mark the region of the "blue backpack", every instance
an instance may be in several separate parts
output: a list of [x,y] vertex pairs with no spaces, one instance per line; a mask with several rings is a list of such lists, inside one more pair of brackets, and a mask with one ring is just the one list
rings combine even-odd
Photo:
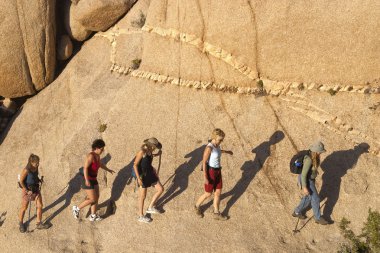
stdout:
[[305,156],[309,154],[309,150],[304,150],[297,153],[297,154],[293,156],[290,162],[290,172],[294,174],[301,174],[302,172],[303,167],[303,163]]

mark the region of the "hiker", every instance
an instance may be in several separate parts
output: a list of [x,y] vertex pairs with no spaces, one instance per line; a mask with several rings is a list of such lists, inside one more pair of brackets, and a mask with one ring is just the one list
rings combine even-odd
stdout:
[[42,210],[43,206],[42,197],[40,190],[40,184],[41,180],[38,176],[38,170],[40,159],[36,154],[30,154],[27,165],[22,171],[20,175],[20,179],[19,184],[22,189],[22,201],[21,208],[19,214],[19,229],[22,234],[27,230],[23,222],[24,216],[27,209],[30,204],[31,206],[31,201],[36,201],[37,217],[37,229],[45,229],[49,228],[49,224],[44,224],[41,222],[42,218]]
[[211,141],[207,145],[204,151],[202,164],[203,168],[204,176],[204,187],[205,191],[203,195],[201,195],[195,205],[196,214],[200,217],[204,216],[200,208],[201,204],[208,198],[209,198],[214,190],[214,198],[213,202],[214,210],[214,219],[221,220],[227,220],[228,217],[220,213],[219,209],[221,192],[222,188],[221,159],[221,154],[225,153],[233,155],[232,151],[221,150],[220,145],[223,140],[224,140],[225,134],[221,129],[217,128],[212,131]]
[[[147,189],[152,186],[155,187],[156,191],[146,212],[150,214],[157,214],[162,213],[155,206],[156,202],[163,192],[164,189],[158,177],[160,168],[160,163],[157,170],[152,166],[153,157],[159,156],[161,161],[162,148],[162,144],[155,138],[154,137],[144,140],[143,144],[140,150],[136,155],[133,167],[136,177],[137,183],[139,187],[138,214],[138,221],[148,223],[152,221],[152,219],[144,214],[143,210],[144,208],[144,202],[146,197]],[[152,153],[157,149],[160,150],[155,154]]]
[[100,221],[102,218],[97,214],[96,214],[99,197],[99,187],[97,179],[97,175],[99,168],[101,168],[113,174],[114,172],[113,170],[109,169],[101,162],[100,157],[104,150],[105,146],[105,142],[101,139],[96,139],[92,144],[92,150],[89,154],[88,152],[83,169],[83,174],[82,187],[86,192],[87,196],[85,200],[78,206],[73,206],[72,210],[74,218],[79,219],[80,210],[89,205],[91,206],[90,209],[91,213],[89,217],[89,221]]
[[292,216],[300,219],[304,219],[308,218],[304,214],[305,210],[311,205],[314,215],[315,222],[322,225],[326,225],[329,223],[321,216],[320,207],[320,199],[316,188],[315,181],[318,174],[318,169],[320,165],[320,155],[326,151],[322,142],[316,142],[310,146],[308,154],[304,156],[303,161],[302,171],[298,178],[298,183],[300,184],[303,196],[299,204],[295,209]]

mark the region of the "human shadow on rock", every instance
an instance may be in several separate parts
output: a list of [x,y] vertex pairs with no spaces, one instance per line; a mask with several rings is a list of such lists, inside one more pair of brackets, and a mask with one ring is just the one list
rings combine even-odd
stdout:
[[173,175],[174,177],[172,182],[162,197],[157,201],[157,205],[159,208],[163,208],[163,206],[173,199],[178,196],[186,190],[188,186],[189,182],[189,177],[191,174],[201,162],[203,157],[203,153],[206,145],[202,145],[191,152],[185,155],[184,158],[191,158],[186,162],[182,163],[175,171]]
[[[247,189],[254,178],[258,172],[262,169],[264,164],[269,156],[271,155],[270,150],[271,145],[274,145],[284,139],[284,133],[281,131],[275,131],[272,135],[268,141],[263,142],[252,150],[251,152],[256,154],[254,159],[246,161],[242,166],[241,169],[242,172],[241,177],[236,183],[234,187],[230,190],[221,194],[221,200],[230,197],[226,204],[226,206],[222,213],[227,216],[228,216],[231,208],[239,199]],[[212,205],[212,201],[209,201],[204,208],[207,209]]]
[[336,151],[333,152],[328,156],[324,159],[320,166],[323,171],[322,180],[322,186],[319,194],[322,202],[326,198],[325,207],[323,213],[324,218],[332,222],[331,216],[334,208],[339,198],[342,178],[346,174],[349,169],[353,169],[356,165],[359,158],[363,153],[368,153],[369,147],[368,143],[362,143],[357,145],[352,149]]
[[126,186],[130,184],[133,178],[132,177],[132,172],[134,160],[133,158],[128,164],[118,171],[118,172],[113,182],[110,198],[99,205],[99,209],[102,208],[106,207],[106,211],[102,214],[102,218],[106,218],[116,213],[116,201],[119,200]]

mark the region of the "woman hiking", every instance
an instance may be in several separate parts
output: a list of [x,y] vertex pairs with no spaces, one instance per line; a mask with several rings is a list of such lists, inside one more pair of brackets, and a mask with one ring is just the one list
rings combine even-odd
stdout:
[[42,197],[40,190],[40,183],[41,181],[38,176],[38,170],[40,159],[37,155],[31,154],[29,157],[27,166],[23,169],[20,175],[20,180],[19,182],[22,189],[22,201],[21,208],[19,214],[19,229],[21,233],[24,233],[26,230],[25,226],[23,222],[24,216],[29,204],[31,204],[31,201],[36,201],[37,215],[37,229],[45,229],[49,228],[49,224],[44,224],[41,222],[42,218],[42,210],[43,206]]
[[228,151],[220,149],[220,145],[224,139],[225,133],[221,129],[217,128],[212,131],[211,141],[207,145],[204,151],[202,164],[203,168],[204,176],[204,187],[205,191],[203,195],[201,195],[195,205],[195,210],[196,214],[200,217],[204,216],[200,208],[201,204],[208,198],[209,198],[214,190],[214,198],[213,202],[214,210],[214,219],[219,220],[227,220],[228,217],[221,214],[219,210],[221,192],[223,183],[222,184],[221,163],[221,154],[225,153],[233,155],[233,151]]
[[[157,171],[152,165],[153,157],[159,156],[159,161],[161,161],[161,157],[162,151],[161,152],[162,144],[155,138],[153,137],[148,139],[144,140],[143,144],[140,149],[136,155],[133,167],[136,177],[139,188],[138,213],[138,221],[148,223],[152,221],[152,219],[144,214],[144,202],[146,197],[147,189],[152,186],[157,190],[152,199],[146,212],[152,214],[157,214],[161,212],[155,208],[155,204],[158,199],[163,192],[164,189],[158,177],[160,168],[160,162]],[[152,153],[157,149],[160,150],[155,154]]]
[[321,216],[320,207],[320,199],[315,184],[315,180],[318,174],[318,170],[320,163],[320,155],[326,151],[322,142],[316,142],[310,146],[308,155],[304,155],[303,162],[302,172],[299,176],[298,180],[301,186],[303,196],[299,204],[295,209],[292,216],[301,219],[305,219],[307,218],[304,214],[306,208],[311,204],[314,215],[315,222],[322,225],[326,225],[329,223]]
[[115,172],[109,169],[101,162],[100,157],[104,150],[105,146],[105,142],[101,139],[96,139],[92,144],[92,150],[89,154],[88,152],[83,169],[83,173],[84,177],[82,183],[82,187],[86,192],[87,196],[85,200],[78,206],[73,206],[72,210],[74,218],[79,219],[80,210],[89,205],[91,206],[90,208],[91,214],[89,217],[89,221],[100,221],[101,217],[97,214],[96,214],[99,197],[99,187],[97,179],[98,170],[101,168],[113,174]]

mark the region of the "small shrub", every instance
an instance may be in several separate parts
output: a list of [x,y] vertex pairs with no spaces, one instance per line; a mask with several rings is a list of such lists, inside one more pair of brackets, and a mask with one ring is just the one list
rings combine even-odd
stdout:
[[132,59],[132,64],[131,68],[134,70],[138,69],[140,66],[142,60],[141,59],[137,59],[137,58],[133,60]]
[[331,96],[332,96],[336,95],[337,91],[336,91],[331,88],[327,91]]
[[299,87],[298,85],[298,90],[302,91],[303,89],[304,91],[305,87],[303,83],[300,83]]
[[101,123],[98,128],[98,131],[101,133],[105,132],[105,131],[107,128],[107,124],[103,123]]
[[341,233],[348,242],[344,244],[340,247],[339,253],[372,253],[380,252],[380,213],[376,211],[372,212],[369,208],[368,214],[367,221],[362,229],[362,233],[360,235],[356,235],[349,227],[350,221],[345,218],[342,219],[339,226]]
[[145,14],[141,11],[140,10],[140,15],[138,19],[131,22],[132,26],[136,28],[142,28],[144,26],[146,19],[146,18]]
[[262,80],[260,78],[257,82],[257,85],[258,89],[263,90],[264,89],[264,85]]

